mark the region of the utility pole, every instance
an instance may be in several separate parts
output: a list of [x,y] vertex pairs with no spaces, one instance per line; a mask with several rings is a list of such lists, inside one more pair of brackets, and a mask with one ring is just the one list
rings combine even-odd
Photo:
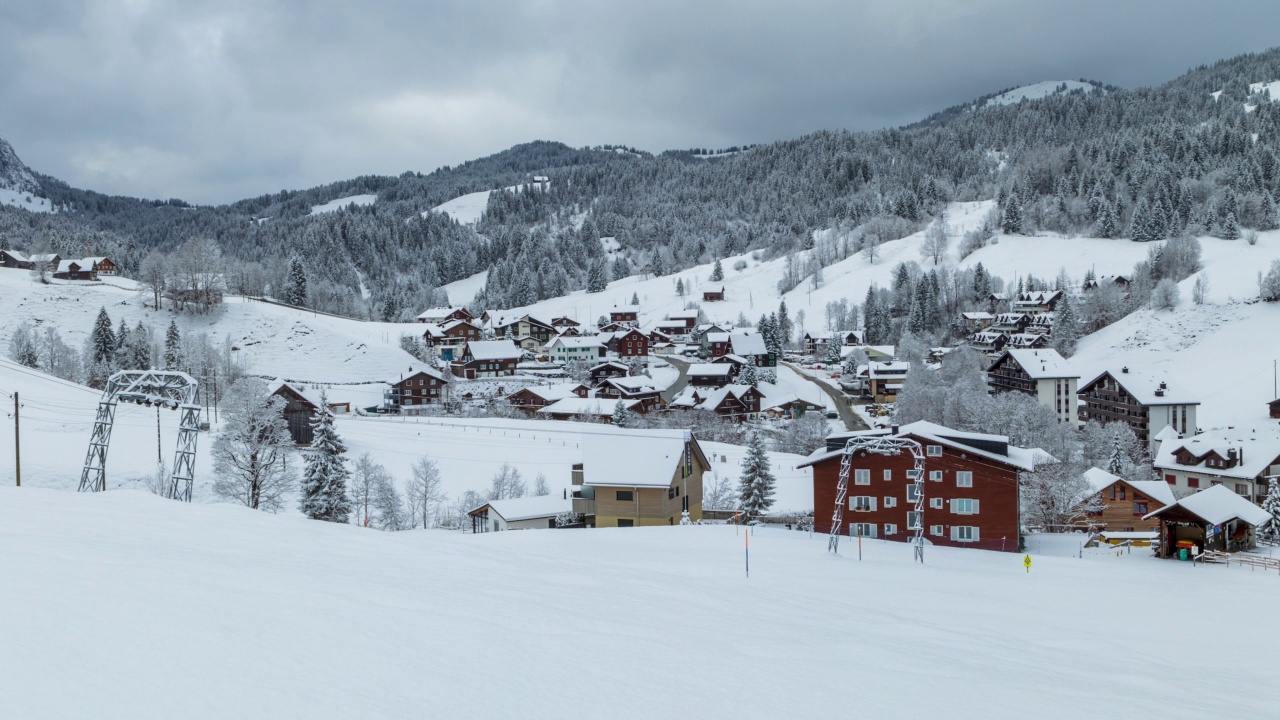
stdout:
[[20,415],[19,392],[15,391],[13,395],[14,399],[15,443],[15,456],[16,486],[21,487],[21,471],[20,448]]
[[157,460],[158,466],[163,465],[161,446],[161,428],[160,409],[160,405],[156,405],[156,417],[157,423],[156,427],[157,433]]

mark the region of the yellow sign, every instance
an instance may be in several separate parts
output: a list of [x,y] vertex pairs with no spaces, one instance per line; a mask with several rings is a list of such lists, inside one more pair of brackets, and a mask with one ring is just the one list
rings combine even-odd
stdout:
[[1025,556],[1024,555],[1024,559],[1023,563],[1025,568],[1028,573],[1032,564],[1032,559],[1029,554]]

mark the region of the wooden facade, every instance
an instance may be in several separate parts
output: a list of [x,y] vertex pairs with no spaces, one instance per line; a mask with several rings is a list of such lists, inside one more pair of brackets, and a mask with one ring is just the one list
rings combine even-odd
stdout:
[[310,445],[314,435],[312,423],[320,409],[318,405],[308,399],[297,389],[286,383],[282,383],[272,394],[281,398],[285,404],[282,412],[288,427],[293,442],[298,445]]
[[623,332],[615,333],[609,342],[609,349],[621,357],[647,357],[649,353],[649,338],[642,332],[634,328],[630,328]]
[[402,409],[442,402],[448,380],[443,374],[425,370],[420,370],[392,384],[392,404]]

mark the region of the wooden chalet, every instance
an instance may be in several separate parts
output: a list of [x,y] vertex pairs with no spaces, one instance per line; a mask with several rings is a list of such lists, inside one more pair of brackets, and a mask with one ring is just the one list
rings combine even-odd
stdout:
[[445,374],[434,369],[424,368],[410,374],[391,384],[391,389],[388,395],[388,405],[392,408],[401,411],[421,406],[442,402],[444,398],[445,389],[450,380]]
[[799,466],[813,468],[815,532],[830,533],[844,449],[849,439],[856,437],[893,437],[913,440],[925,448],[925,506],[918,516],[916,512],[914,461],[909,453],[886,455],[859,451],[850,456],[846,503],[839,534],[904,542],[911,540],[915,528],[922,527],[930,544],[1018,552],[1021,539],[1019,473],[1033,470],[1037,462],[1052,460],[1040,450],[1013,447],[1005,436],[962,432],[924,421],[888,429],[833,434],[827,438],[827,452],[811,457]]
[[1132,284],[1132,279],[1125,275],[1105,275],[1092,280],[1086,280],[1082,287],[1085,291],[1108,287],[1117,287],[1127,292]]
[[551,323],[554,328],[562,329],[571,328],[579,328],[580,324],[575,320],[566,316],[561,316],[552,319]]
[[280,397],[284,402],[282,412],[292,439],[296,445],[310,445],[314,436],[312,424],[320,409],[319,403],[307,397],[301,389],[283,381],[277,381],[268,386],[269,395]]
[[660,406],[662,401],[661,392],[655,385],[651,378],[643,376],[630,376],[605,379],[596,389],[596,397],[603,398],[639,401],[640,405],[634,409],[641,412],[648,412]]
[[910,362],[880,362],[872,361],[868,363],[863,386],[863,393],[874,402],[883,404],[896,402],[896,398],[903,385],[911,364]]
[[854,331],[834,331],[818,333],[806,333],[801,341],[804,354],[814,356],[821,356],[829,352],[830,343],[836,342],[845,347],[863,345],[864,331]]
[[683,320],[666,320],[655,323],[654,327],[654,331],[663,334],[669,341],[682,340],[688,337],[690,329]]
[[1280,398],[1279,398],[1268,403],[1269,413],[1269,417],[1273,419],[1280,419]]
[[625,377],[630,375],[630,368],[627,364],[614,360],[610,360],[591,367],[589,370],[590,381],[593,387],[597,386],[606,380],[612,378]]
[[473,341],[466,344],[460,359],[451,363],[451,371],[456,376],[468,379],[489,378],[514,375],[518,364],[524,352],[508,339],[487,341]]
[[988,327],[988,331],[1009,335],[1025,332],[1031,321],[1031,315],[1024,312],[1003,312],[995,315],[993,321]]
[[706,351],[708,356],[713,358],[722,356],[730,352],[729,348],[730,334],[726,332],[707,332],[702,335],[701,344],[702,348]]
[[59,267],[62,259],[57,253],[28,255],[15,250],[0,250],[0,267],[31,270],[35,269],[39,266],[49,270],[53,270]]
[[685,388],[670,404],[671,409],[708,411],[732,420],[744,421],[760,413],[765,397],[755,386],[731,384],[711,389],[692,386]]
[[729,333],[727,352],[755,361],[756,367],[777,367],[777,356],[768,350],[762,335],[749,333]]
[[514,341],[526,350],[542,350],[558,333],[553,325],[535,318],[529,315],[525,315],[513,321],[499,324],[495,329],[497,336]]
[[108,257],[99,256],[82,258],[81,263],[90,267],[95,274],[99,276],[113,276],[117,274],[118,269],[116,264]]
[[1023,393],[1034,398],[1041,404],[1053,410],[1059,421],[1074,423],[1078,413],[1077,388],[1080,376],[1057,351],[1052,349],[1010,349],[1003,352],[986,370],[987,381],[993,394],[1010,391]]
[[698,318],[698,310],[685,310],[668,313],[667,320],[673,323],[683,323],[685,330],[691,330],[696,327]]
[[87,281],[97,280],[97,273],[93,270],[93,265],[80,260],[62,260],[52,274],[53,278],[66,280]]
[[585,398],[589,396],[590,389],[585,384],[569,382],[542,386],[528,386],[508,395],[507,400],[514,406],[532,412],[566,398]]
[[686,370],[686,374],[689,386],[708,387],[717,387],[727,385],[733,382],[740,372],[740,366],[732,362],[720,363],[713,362],[711,363],[698,363],[690,364]]
[[469,322],[475,321],[473,314],[465,307],[441,307],[429,309],[418,315],[416,319],[418,323],[429,323],[442,324],[451,320],[459,320]]
[[615,307],[610,310],[609,317],[610,322],[621,325],[635,327],[638,323],[639,306],[631,306]]
[[973,333],[980,332],[987,329],[995,321],[995,316],[988,312],[982,311],[976,311],[972,312],[965,312],[960,315],[965,329],[969,333]]
[[1112,532],[1154,532],[1159,530],[1159,520],[1146,517],[1151,513],[1175,502],[1175,498],[1171,486],[1161,481],[1129,481],[1099,468],[1090,468],[1083,476],[1100,500],[1101,509],[1090,514],[1084,524],[1091,530],[1104,530]]
[[995,356],[1000,354],[1008,343],[1008,336],[998,332],[994,332],[988,331],[979,332],[969,336],[968,341],[971,348],[978,352],[991,356]]
[[440,323],[426,323],[422,339],[427,348],[435,350],[437,356],[444,360],[452,361],[462,346],[471,341],[479,340],[482,336],[482,330],[480,326],[472,321],[454,318]]
[[1064,293],[1058,290],[1023,292],[1016,297],[1012,304],[1012,310],[1033,315],[1053,312]]
[[702,519],[703,474],[711,469],[711,465],[692,433],[687,430],[634,430],[602,428],[582,436],[582,463],[572,466],[572,510],[582,516],[587,527],[628,527],[678,524],[685,512],[693,523]]
[[630,327],[620,332],[613,333],[607,343],[609,350],[621,357],[647,357],[649,353],[649,337],[644,333],[634,327]]
[[725,297],[725,290],[722,285],[718,290],[707,290],[703,292],[703,302],[717,302],[724,301]]

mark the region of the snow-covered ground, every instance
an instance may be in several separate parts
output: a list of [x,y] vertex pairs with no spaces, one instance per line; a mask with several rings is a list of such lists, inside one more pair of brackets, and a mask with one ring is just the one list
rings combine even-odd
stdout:
[[744,534],[728,526],[514,532],[473,535],[438,532],[387,533],[260,513],[227,505],[183,504],[132,491],[84,494],[0,488],[0,568],[0,635],[11,652],[0,653],[0,691],[6,716],[24,718],[410,717],[741,717],[746,695],[755,717],[805,715],[914,718],[1269,717],[1280,697],[1270,672],[1280,661],[1280,633],[1258,612],[1206,612],[1228,598],[1261,600],[1275,592],[1275,576],[1243,569],[1155,560],[1144,553],[1077,558],[1038,554],[1028,575],[1018,554],[930,547],[924,565],[913,564],[907,546],[879,541],[842,544],[840,557],[828,555],[824,537],[761,527],[750,537],[750,578],[744,576]]
[[487,205],[491,190],[487,190],[463,195],[453,199],[422,213],[423,217],[432,212],[446,214],[455,221],[462,224],[473,224],[479,221]]
[[361,194],[336,199],[323,204],[312,206],[310,213],[312,215],[334,212],[347,208],[351,205],[362,206],[373,205],[377,199],[377,194]]
[[1023,100],[1035,100],[1063,92],[1068,92],[1076,90],[1091,91],[1096,87],[1092,84],[1075,80],[1057,80],[1055,81],[1044,81],[1020,87],[1003,93],[987,100],[986,106],[1005,105],[1015,104]]
[[22,192],[0,187],[0,204],[8,205],[25,209],[34,212],[52,212],[51,203],[48,199],[36,196],[28,192]]

